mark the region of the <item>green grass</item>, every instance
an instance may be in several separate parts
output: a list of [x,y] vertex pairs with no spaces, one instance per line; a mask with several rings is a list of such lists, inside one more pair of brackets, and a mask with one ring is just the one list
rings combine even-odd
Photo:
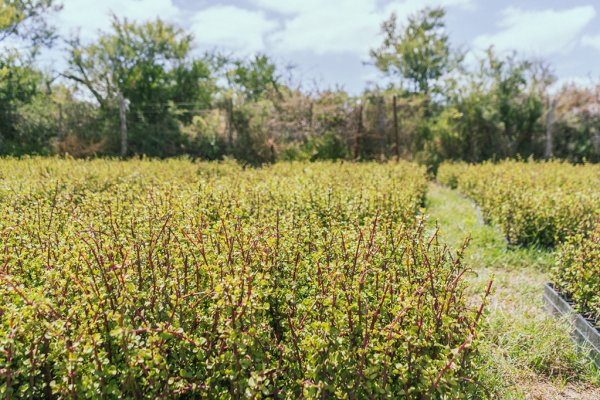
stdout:
[[479,382],[483,396],[506,399],[537,398],[600,398],[600,374],[585,355],[581,353],[570,339],[568,324],[547,314],[544,310],[542,299],[542,285],[548,281],[549,271],[554,261],[554,252],[547,249],[516,247],[508,247],[501,232],[495,227],[481,223],[474,204],[456,191],[432,183],[428,192],[427,210],[433,230],[435,225],[440,229],[445,242],[452,247],[457,247],[469,236],[471,240],[464,260],[474,271],[469,278],[471,295],[479,299],[490,279],[494,278],[493,291],[489,299],[487,310],[487,325],[481,335],[482,345],[481,373]]

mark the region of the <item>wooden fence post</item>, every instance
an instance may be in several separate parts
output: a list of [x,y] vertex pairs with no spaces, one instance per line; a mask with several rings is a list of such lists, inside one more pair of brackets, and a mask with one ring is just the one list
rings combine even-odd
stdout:
[[59,118],[58,119],[58,137],[59,139],[63,139],[64,138],[63,125],[63,108],[62,103],[58,103]]
[[225,108],[226,110],[226,118],[227,140],[227,145],[228,149],[227,150],[230,155],[233,150],[233,128],[234,130],[233,123],[233,102],[230,98],[226,100]]
[[127,154],[128,148],[127,125],[126,121],[127,103],[122,93],[119,93],[119,109],[120,123],[121,145],[121,157],[125,157]]
[[314,106],[313,101],[311,98],[309,106],[308,121],[309,131],[312,135],[313,131],[313,115],[314,109],[313,111]]
[[549,107],[548,112],[546,118],[546,137],[545,158],[548,159],[553,156],[553,139],[552,128],[554,123],[555,115],[556,103],[557,103],[556,99],[551,99],[553,100],[549,100]]
[[395,152],[397,162],[400,158],[399,137],[398,125],[397,112],[397,98],[395,94],[393,97],[393,124],[394,128]]
[[389,137],[386,134],[387,117],[386,110],[385,96],[382,95],[377,97],[377,129],[379,153],[380,157],[387,157],[388,141]]
[[361,102],[359,102],[358,108],[357,113],[358,111],[357,120],[357,129],[355,137],[354,155],[354,159],[357,160],[360,158],[360,154],[361,138],[363,127],[363,106]]

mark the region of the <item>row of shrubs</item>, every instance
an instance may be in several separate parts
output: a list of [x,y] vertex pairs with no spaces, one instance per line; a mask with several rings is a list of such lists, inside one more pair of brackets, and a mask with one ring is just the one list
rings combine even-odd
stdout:
[[284,163],[258,169],[245,169],[234,163],[195,163],[184,160],[115,162],[106,160],[80,161],[36,158],[21,160],[0,160],[0,258],[0,395],[6,398],[319,398],[468,398],[476,374],[477,334],[485,304],[466,300],[463,278],[468,270],[461,264],[462,249],[454,253],[438,242],[437,233],[427,233],[420,211],[427,185],[425,169],[412,164]]
[[552,272],[552,281],[556,289],[572,301],[578,312],[595,321],[600,328],[600,221],[598,220],[593,231],[578,233],[570,237],[561,247],[556,266]]
[[436,179],[441,183],[457,189],[475,201],[480,207],[486,220],[499,226],[510,244],[529,245],[554,246],[564,241],[570,236],[579,232],[589,232],[600,215],[600,164],[587,164],[575,165],[557,161],[537,162],[503,161],[498,163],[488,162],[474,165],[463,163],[444,163],[439,170]]
[[459,190],[476,201],[481,207],[487,220],[499,225],[511,243],[553,245],[558,247],[556,266],[552,269],[551,279],[557,290],[570,300],[578,311],[597,323],[600,317],[600,166],[596,164],[572,165],[560,162],[545,162],[541,163],[507,161],[496,164],[488,163],[479,165],[457,164],[443,164],[438,173],[438,181]]

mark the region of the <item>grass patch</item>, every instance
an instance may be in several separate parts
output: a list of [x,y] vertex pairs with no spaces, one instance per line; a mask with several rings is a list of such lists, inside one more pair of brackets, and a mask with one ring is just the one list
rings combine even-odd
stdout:
[[432,183],[429,189],[427,212],[430,216],[431,229],[437,224],[446,243],[455,248],[470,236],[470,245],[465,255],[465,263],[472,268],[469,290],[472,297],[479,298],[490,278],[494,277],[493,291],[487,309],[487,326],[483,331],[480,379],[481,395],[494,398],[600,398],[599,373],[587,357],[581,353],[570,339],[566,322],[558,320],[545,312],[542,299],[542,286],[548,279],[555,255],[553,250],[531,247],[508,247],[502,234],[496,227],[480,223],[474,203],[456,191]]

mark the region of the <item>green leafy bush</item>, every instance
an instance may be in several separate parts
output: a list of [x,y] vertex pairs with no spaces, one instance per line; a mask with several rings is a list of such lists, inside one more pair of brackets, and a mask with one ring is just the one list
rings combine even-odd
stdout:
[[190,124],[181,127],[181,131],[186,136],[187,146],[190,155],[205,160],[222,160],[226,152],[227,146],[225,138],[219,134],[220,115],[215,112],[202,117],[198,116],[194,116]]
[[90,397],[283,398],[455,398],[466,396],[475,371],[473,364],[477,350],[477,331],[483,307],[466,301],[464,293],[462,250],[455,254],[439,243],[437,233],[427,235],[422,217],[416,217],[427,186],[424,169],[408,163],[380,164],[293,163],[248,170],[232,163],[194,163],[183,160],[81,161],[37,159],[1,160],[0,199],[4,211],[0,219],[1,255],[0,296],[0,393],[6,397]]
[[544,246],[553,246],[564,241],[567,237],[580,231],[589,229],[600,214],[600,170],[600,166],[595,164],[573,165],[557,161],[539,162],[504,161],[499,163],[486,163],[475,165],[460,163],[446,163],[441,166],[437,176],[439,181],[462,192],[473,199],[481,208],[486,219],[498,224],[511,244],[538,244]]
[[349,149],[345,141],[339,136],[331,132],[325,132],[322,136],[316,137],[310,137],[303,143],[296,143],[290,144],[284,148],[281,157],[284,161],[310,161],[343,160],[348,158],[350,154]]
[[552,280],[556,288],[574,302],[577,310],[596,320],[600,320],[600,219],[589,234],[579,233],[570,237],[561,247],[557,263],[552,275]]

